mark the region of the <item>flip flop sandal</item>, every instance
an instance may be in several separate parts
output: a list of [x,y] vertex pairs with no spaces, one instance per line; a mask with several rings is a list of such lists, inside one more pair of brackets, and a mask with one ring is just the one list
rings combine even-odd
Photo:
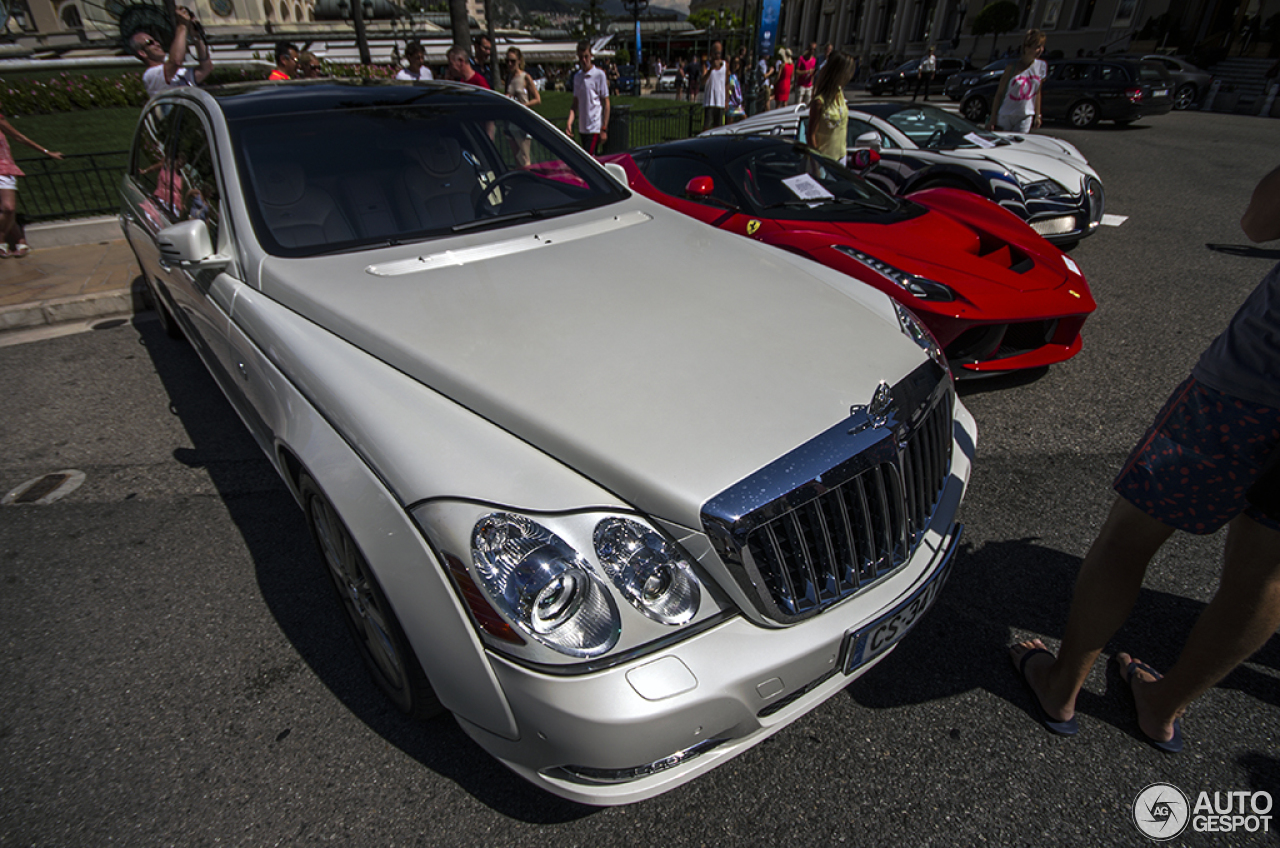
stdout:
[[[1184,745],[1180,723],[1180,719],[1175,719],[1173,725],[1174,732],[1171,739],[1164,741],[1156,740],[1145,733],[1139,724],[1138,735],[1151,746],[1166,754],[1176,754],[1182,752]],[[1124,669],[1120,676],[1123,684],[1122,691],[1126,693],[1128,701],[1136,708],[1136,701],[1133,694],[1133,682],[1135,670],[1145,671],[1156,679],[1160,679],[1162,675],[1150,666],[1134,659]],[[1119,672],[1121,664],[1113,659]]]
[[1051,652],[1041,648],[1033,648],[1026,651],[1018,663],[1018,674],[1031,696],[1031,700],[1037,720],[1051,733],[1062,736],[1075,736],[1078,732],[1078,724],[1075,716],[1067,720],[1061,720],[1055,719],[1048,715],[1041,704],[1038,696],[1025,674],[1025,667],[1028,659],[1032,656],[1039,654],[1046,654],[1053,657]]

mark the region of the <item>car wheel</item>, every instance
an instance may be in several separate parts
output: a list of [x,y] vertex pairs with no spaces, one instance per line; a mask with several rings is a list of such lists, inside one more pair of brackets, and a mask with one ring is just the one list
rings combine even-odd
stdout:
[[1100,116],[1097,104],[1088,100],[1082,100],[1073,105],[1067,113],[1068,120],[1071,126],[1078,128],[1088,128],[1094,126],[1098,121]]
[[1198,93],[1195,83],[1184,83],[1175,90],[1173,108],[1177,110],[1186,110],[1196,103]]
[[416,719],[425,719],[440,714],[443,710],[404,634],[391,606],[357,545],[340,517],[312,478],[303,475],[299,486],[308,523],[344,612],[347,626],[356,643],[366,667],[374,681],[400,711]]
[[985,120],[988,114],[988,106],[983,97],[975,95],[964,100],[960,108],[961,115],[966,119],[974,123],[980,123]]
[[146,299],[156,311],[161,326],[169,338],[176,339],[181,339],[185,338],[183,331],[170,311],[156,288],[156,284],[144,275],[145,284],[144,288]]

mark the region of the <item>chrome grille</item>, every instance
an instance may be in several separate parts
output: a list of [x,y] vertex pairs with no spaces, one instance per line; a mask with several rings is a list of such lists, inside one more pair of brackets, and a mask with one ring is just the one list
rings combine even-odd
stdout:
[[[763,614],[785,623],[812,616],[853,595],[905,563],[930,523],[951,466],[953,394],[949,379],[928,380],[915,373],[892,390],[901,416],[885,427],[864,431],[834,428],[805,449],[830,458],[833,445],[861,438],[860,449],[831,468],[807,469],[807,477],[765,503],[744,510],[737,491],[762,492],[766,487],[761,477],[750,478],[704,507],[704,524],[722,556],[743,585],[759,602]],[[791,455],[778,464],[789,470],[803,465],[802,458]],[[738,516],[730,523],[717,516]]]
[[949,401],[936,405],[910,437],[894,462],[883,462],[749,533],[747,546],[776,604],[795,616],[814,611],[846,598],[901,565],[908,557],[932,515],[949,469],[951,438]]

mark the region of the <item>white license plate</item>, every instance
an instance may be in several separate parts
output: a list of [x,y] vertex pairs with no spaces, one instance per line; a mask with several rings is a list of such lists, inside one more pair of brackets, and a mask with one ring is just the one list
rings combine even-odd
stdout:
[[846,675],[882,654],[903,638],[933,604],[946,580],[954,560],[949,558],[946,563],[927,583],[894,609],[871,624],[850,633],[847,639],[844,668]]

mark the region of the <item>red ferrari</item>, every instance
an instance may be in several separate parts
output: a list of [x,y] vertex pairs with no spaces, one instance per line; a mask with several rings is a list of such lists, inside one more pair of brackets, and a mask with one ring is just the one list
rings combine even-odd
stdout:
[[958,378],[1045,366],[1068,359],[1080,351],[1082,323],[1097,306],[1077,264],[1005,209],[970,192],[944,188],[924,190],[903,198],[889,196],[837,163],[799,144],[775,138],[752,136],[717,136],[673,142],[603,158],[623,166],[632,190],[706,223],[806,256],[881,289],[913,310],[936,336]]

